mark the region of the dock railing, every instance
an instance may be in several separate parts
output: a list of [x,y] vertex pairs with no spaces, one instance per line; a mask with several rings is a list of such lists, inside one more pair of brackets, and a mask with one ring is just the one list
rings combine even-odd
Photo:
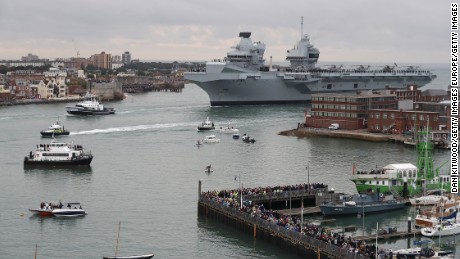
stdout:
[[318,193],[324,193],[328,191],[328,189],[326,188],[316,188],[314,189],[307,189],[286,191],[272,192],[267,193],[251,194],[244,194],[243,192],[243,199],[246,200],[254,201],[269,200],[274,200],[285,199],[301,197],[315,195]]
[[252,216],[248,213],[243,212],[236,208],[220,204],[208,198],[201,196],[199,202],[207,205],[217,210],[228,217],[243,221],[248,224],[256,225],[258,229],[262,229],[269,233],[287,240],[293,244],[300,245],[305,248],[315,251],[321,250],[320,251],[332,258],[355,259],[363,259],[367,257],[354,253],[345,248],[340,247],[326,242],[295,231],[289,230],[281,226],[269,222],[261,218]]

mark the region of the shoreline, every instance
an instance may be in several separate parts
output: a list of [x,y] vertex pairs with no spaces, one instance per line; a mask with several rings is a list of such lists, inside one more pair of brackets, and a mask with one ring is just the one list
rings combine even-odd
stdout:
[[317,136],[324,137],[345,138],[362,140],[376,142],[393,142],[404,143],[404,141],[407,141],[407,137],[400,135],[387,134],[377,133],[371,133],[366,130],[334,130],[314,128],[301,127],[296,129],[287,130],[279,132],[278,135],[289,136],[304,137]]

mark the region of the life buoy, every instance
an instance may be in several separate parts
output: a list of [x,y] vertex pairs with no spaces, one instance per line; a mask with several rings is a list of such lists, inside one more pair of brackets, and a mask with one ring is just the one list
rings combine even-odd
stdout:
[[383,194],[383,193],[380,193],[379,195],[382,199],[384,195]]

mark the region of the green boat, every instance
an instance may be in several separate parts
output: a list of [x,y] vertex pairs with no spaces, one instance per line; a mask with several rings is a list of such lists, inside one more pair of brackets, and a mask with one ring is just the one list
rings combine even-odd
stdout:
[[425,194],[430,191],[443,189],[445,193],[450,193],[450,175],[443,175],[438,172],[448,161],[444,162],[439,168],[433,169],[433,162],[432,153],[434,146],[429,138],[430,136],[428,131],[418,132],[416,145],[417,157],[417,166],[410,163],[398,163],[386,165],[385,167],[368,171],[356,171],[353,165],[353,173],[351,180],[355,183],[358,192],[377,191],[378,188],[380,192],[394,194],[395,196],[406,197],[417,195],[423,193]]

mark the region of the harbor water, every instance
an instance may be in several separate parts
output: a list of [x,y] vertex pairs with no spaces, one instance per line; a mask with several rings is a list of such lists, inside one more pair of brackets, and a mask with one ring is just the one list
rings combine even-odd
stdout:
[[[277,135],[280,131],[296,128],[298,123],[303,121],[305,107],[300,105],[281,105],[225,107],[210,107],[206,93],[193,84],[187,84],[182,93],[158,92],[127,96],[126,100],[104,104],[117,109],[116,115],[79,117],[65,114],[65,103],[0,107],[0,152],[2,164],[0,176],[0,230],[0,258],[33,258],[37,244],[37,258],[98,258],[115,254],[119,221],[121,222],[118,255],[155,253],[155,258],[293,258],[293,253],[256,239],[214,221],[197,217],[198,180],[202,180],[202,190],[237,189],[240,181],[244,187],[287,185],[302,183],[326,183],[337,192],[356,193],[356,188],[349,179],[354,163],[359,171],[392,163],[410,162],[416,165],[416,154],[414,148],[395,143],[378,143],[347,139],[321,138],[299,138]],[[40,132],[58,119],[72,134],[58,139],[84,146],[92,152],[94,159],[89,169],[23,169],[23,158],[38,145],[49,143],[50,139],[40,138]],[[375,226],[407,228],[407,217],[414,217],[414,208],[408,208],[401,211],[365,216],[364,220],[355,216],[340,218],[331,226],[356,225],[357,231],[353,235],[375,232]],[[37,208],[42,201],[59,202],[79,201],[88,213],[84,218],[42,218],[34,216],[27,209]],[[219,129],[229,123],[255,139],[257,143],[249,144],[233,139],[231,134],[212,133],[221,139],[221,143],[194,145],[210,133],[197,132],[196,126],[209,117]],[[448,84],[448,67],[441,67],[437,72],[439,77],[428,87],[445,89]],[[439,166],[449,158],[449,151],[436,150],[434,154],[435,166]],[[406,248],[408,240],[381,241],[380,246]],[[442,238],[441,243],[457,247],[456,237]],[[214,172],[206,174],[204,168],[211,164]],[[314,216],[306,220],[321,220],[321,216]]]

